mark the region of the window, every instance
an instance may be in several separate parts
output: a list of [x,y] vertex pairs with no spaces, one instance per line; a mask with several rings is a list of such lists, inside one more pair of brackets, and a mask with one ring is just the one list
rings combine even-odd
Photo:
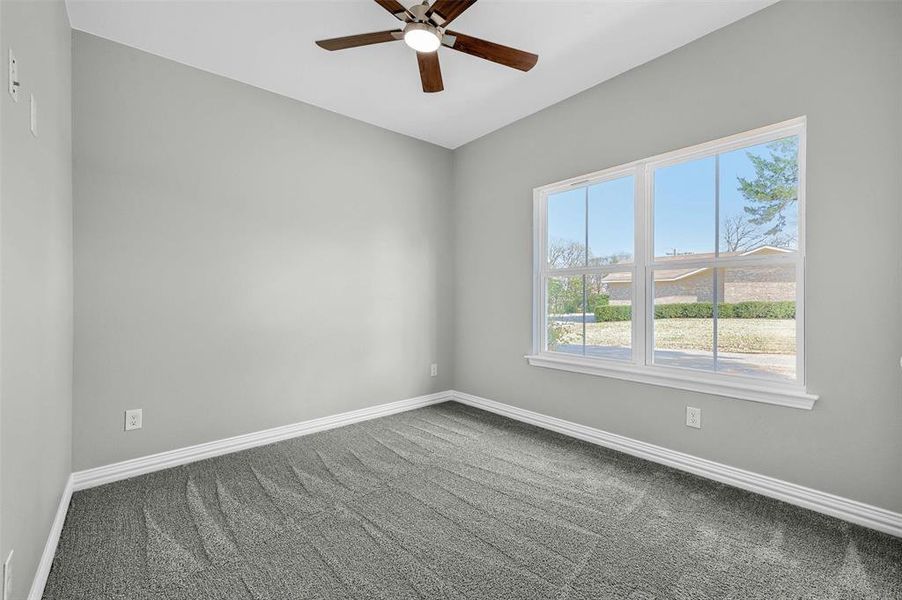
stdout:
[[804,214],[805,122],[802,118],[535,189],[535,236],[534,349],[528,360],[534,365],[620,378],[809,409],[817,398],[805,390],[803,350]]

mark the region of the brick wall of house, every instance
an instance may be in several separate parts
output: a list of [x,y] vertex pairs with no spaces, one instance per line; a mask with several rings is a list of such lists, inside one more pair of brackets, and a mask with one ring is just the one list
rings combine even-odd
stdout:
[[796,282],[794,266],[776,266],[774,267],[738,268],[721,270],[721,277],[724,281],[724,301],[730,303],[756,300],[771,301],[792,301],[796,299]]
[[628,305],[631,301],[631,284],[626,282],[622,283],[608,284],[607,288],[607,292],[609,295],[609,303],[612,305]]
[[[790,267],[765,267],[721,269],[718,275],[718,296],[723,302],[732,303],[755,300],[774,301],[788,301],[795,300],[796,289],[794,268]],[[700,273],[674,281],[662,281],[655,284],[655,304],[709,302],[713,302],[713,278],[710,269]],[[612,305],[626,305],[630,303],[631,285],[627,282],[608,283],[607,290]]]

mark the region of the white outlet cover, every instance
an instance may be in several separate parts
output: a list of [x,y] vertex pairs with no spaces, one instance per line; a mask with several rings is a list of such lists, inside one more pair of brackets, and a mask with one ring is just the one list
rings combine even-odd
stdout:
[[687,406],[686,411],[686,426],[701,429],[701,409],[695,407]]
[[142,409],[125,410],[125,431],[141,429],[143,425],[143,413]]
[[433,377],[437,376],[438,372],[438,365],[434,363],[430,365],[430,375]]

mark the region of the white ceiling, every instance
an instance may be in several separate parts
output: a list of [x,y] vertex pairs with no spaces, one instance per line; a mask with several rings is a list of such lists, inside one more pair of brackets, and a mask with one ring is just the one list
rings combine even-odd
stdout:
[[[444,48],[440,52],[445,91],[435,94],[422,93],[415,54],[402,41],[332,52],[319,49],[313,40],[394,28],[401,24],[372,0],[67,0],[69,16],[73,28],[449,148],[463,144],[670,51],[767,6],[776,0],[481,0],[454,22],[454,30],[539,54],[539,63],[527,74]],[[415,0],[400,0],[407,6]]]

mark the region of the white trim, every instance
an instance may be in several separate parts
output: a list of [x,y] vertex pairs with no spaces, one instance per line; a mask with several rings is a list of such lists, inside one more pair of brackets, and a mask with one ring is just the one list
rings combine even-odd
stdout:
[[796,371],[799,382],[803,386],[807,384],[806,339],[805,330],[806,278],[805,274],[807,265],[806,250],[806,227],[807,215],[806,211],[807,183],[807,119],[803,118],[801,122],[802,133],[799,137],[798,160],[800,166],[798,188],[798,250],[801,254],[796,267],[796,316],[798,341],[797,342]]
[[730,466],[590,427],[490,400],[466,393],[455,391],[452,396],[455,401],[540,427],[647,460],[750,491],[898,537],[902,537],[902,514],[839,496]]
[[451,399],[451,392],[445,391],[301,422],[150,455],[73,473],[74,490],[78,491],[152,472],[209,458],[269,444],[338,427],[431,405]]
[[[592,375],[616,378],[810,410],[818,397],[806,389],[805,332],[804,304],[805,296],[805,186],[807,119],[803,116],[779,123],[535,188],[533,192],[534,226],[532,352],[527,357],[529,364]],[[792,135],[799,137],[798,228],[799,248],[795,251],[765,246],[737,255],[720,256],[717,250],[709,257],[689,256],[656,260],[654,252],[654,196],[653,177],[655,169],[776,140]],[[793,266],[796,274],[796,337],[795,380],[790,382],[681,367],[659,365],[654,363],[654,285],[697,275],[708,269],[734,268],[776,265]],[[548,264],[548,233],[547,202],[550,194],[627,176],[635,177],[634,220],[635,224],[634,261],[630,263],[555,269]],[[630,286],[632,299],[631,346],[629,360],[558,353],[548,350],[546,311],[547,280],[555,278],[629,271],[632,275],[630,282],[615,282]],[[675,278],[653,279],[657,270],[689,270]],[[719,226],[719,203],[715,202],[715,233]],[[774,254],[760,255],[763,249],[777,250]],[[714,344],[714,359],[716,365],[718,346]],[[715,318],[714,323],[716,342],[717,322]]]
[[687,147],[674,150],[635,162],[645,163],[654,168],[659,168],[683,162],[687,160],[695,160],[773,141],[789,136],[798,134],[799,129],[805,129],[807,121],[805,115],[785,121]]
[[27,600],[41,600],[67,514],[73,492],[147,473],[204,459],[418,408],[450,400],[485,410],[648,460],[774,498],[902,538],[902,514],[718,463],[632,439],[461,392],[450,390],[321,418],[113,464],[71,474],[65,485]]
[[27,600],[41,600],[63,527],[73,492],[184,464],[285,440],[309,434],[423,407],[453,399],[453,391],[444,391],[431,394],[310,420],[147,456],[100,467],[76,472],[69,476],[61,497]]
[[745,255],[699,258],[694,255],[688,255],[679,258],[655,261],[649,261],[646,265],[649,269],[660,270],[675,270],[695,268],[724,268],[769,265],[795,265],[799,260],[798,253],[792,252],[784,254],[756,255],[751,254]]
[[34,576],[27,600],[41,600],[54,558],[69,506],[73,490],[73,476],[69,475],[60,498],[57,510],[49,532],[48,537]]
[[602,360],[574,355],[547,352],[539,354],[525,356],[530,365],[667,387],[800,409],[811,410],[818,397],[801,387],[774,384],[767,380],[732,375],[728,378],[695,370],[657,365],[636,365],[624,361]]
[[603,169],[584,175],[572,177],[561,181],[534,188],[534,192],[546,194],[563,191],[576,186],[597,184],[602,181],[628,175],[634,169],[647,163],[653,163],[658,167],[669,161],[680,162],[690,156],[699,158],[776,140],[785,137],[806,124],[806,116],[801,116],[786,121],[706,142],[685,148],[677,149],[620,165]]

